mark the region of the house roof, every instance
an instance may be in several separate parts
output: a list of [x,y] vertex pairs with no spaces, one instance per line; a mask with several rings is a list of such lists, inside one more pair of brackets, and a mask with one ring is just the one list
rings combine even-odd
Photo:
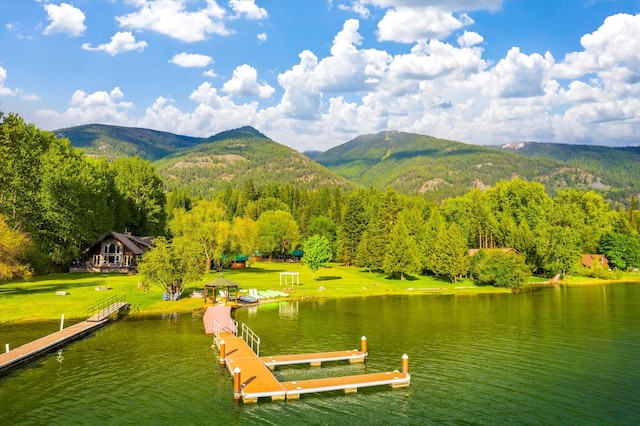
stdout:
[[151,246],[153,238],[146,236],[132,236],[122,233],[113,232],[101,235],[94,244],[85,250],[86,253],[107,239],[111,237],[122,243],[123,245],[135,255],[140,255],[144,254],[146,248]]
[[601,254],[583,254],[582,256],[582,260],[581,264],[585,266],[586,267],[590,267],[594,264],[592,263],[597,263],[601,265],[602,266],[608,266],[609,262],[605,255]]

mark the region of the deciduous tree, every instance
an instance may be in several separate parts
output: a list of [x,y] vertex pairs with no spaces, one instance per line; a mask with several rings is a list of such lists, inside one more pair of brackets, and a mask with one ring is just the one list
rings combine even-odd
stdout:
[[504,252],[497,250],[481,250],[471,258],[472,268],[472,274],[481,282],[500,287],[506,287],[511,288],[513,292],[517,292],[527,281],[530,274],[530,270],[526,264],[523,256],[513,252]]
[[333,255],[329,241],[325,237],[318,235],[313,235],[305,242],[303,250],[304,250],[303,262],[312,270],[314,281],[316,278],[316,273],[320,267],[324,266],[328,262],[330,261]]
[[23,233],[16,229],[11,228],[7,223],[4,216],[0,214],[0,281],[9,280],[15,277],[27,279],[31,276],[31,270],[28,264],[25,263],[26,256],[31,249],[32,245],[30,239]]
[[165,209],[166,197],[163,190],[162,181],[158,175],[154,166],[148,161],[143,160],[136,156],[132,158],[124,158],[115,160],[112,167],[116,173],[115,180],[115,187],[128,203],[129,208],[127,216],[128,220],[126,224],[128,230],[137,235],[149,235],[154,236],[164,234],[166,222],[166,213]]
[[144,255],[138,266],[139,271],[145,282],[157,286],[171,297],[176,293],[182,293],[188,285],[198,282],[201,278],[203,270],[200,253],[200,248],[195,242],[184,237],[175,238],[171,243],[163,237],[159,237],[154,240],[154,247]]
[[260,250],[264,253],[269,254],[278,254],[283,255],[288,250],[294,247],[299,237],[299,232],[297,224],[289,212],[278,210],[273,211],[267,211],[261,214],[257,221],[258,229],[258,242]]
[[226,219],[226,207],[217,202],[201,200],[189,211],[177,210],[174,214],[174,218],[169,224],[172,234],[177,237],[181,237],[189,239],[195,242],[200,246],[205,268],[205,273],[208,274],[212,265],[217,267],[220,265],[222,257],[229,245],[230,239],[231,224]]

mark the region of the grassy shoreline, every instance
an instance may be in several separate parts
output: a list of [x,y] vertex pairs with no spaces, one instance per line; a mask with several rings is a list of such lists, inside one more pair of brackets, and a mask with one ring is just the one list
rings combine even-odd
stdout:
[[[179,312],[184,313],[204,309],[203,298],[189,298],[190,291],[202,289],[202,283],[216,279],[220,273],[214,272],[202,280],[199,285],[189,287],[178,301],[164,302],[161,296],[162,290],[153,286],[146,292],[138,287],[140,275],[106,274],[60,274],[36,277],[30,282],[14,281],[0,284],[0,324],[22,322],[60,319],[62,314],[70,320],[87,318],[87,308],[114,295],[125,295],[132,308],[129,315],[140,315]],[[286,291],[291,296],[262,302],[267,303],[324,298],[340,298],[394,295],[423,295],[499,293],[510,293],[509,289],[478,285],[467,279],[452,283],[446,279],[422,276],[408,276],[406,280],[390,279],[385,273],[369,272],[360,268],[332,265],[317,272],[315,281],[312,272],[302,264],[259,262],[244,270],[228,270],[223,273],[225,278],[240,284],[241,291],[250,289]],[[611,275],[610,280],[575,276],[559,283],[561,285],[581,285],[636,281],[640,283],[640,273]],[[299,272],[300,285],[280,286],[280,272]],[[531,283],[546,285],[541,277],[531,277]],[[58,296],[55,292],[68,292],[66,296]]]

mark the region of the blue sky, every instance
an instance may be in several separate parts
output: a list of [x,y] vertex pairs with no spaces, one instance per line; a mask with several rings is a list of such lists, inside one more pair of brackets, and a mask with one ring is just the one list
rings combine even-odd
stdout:
[[360,135],[387,130],[407,131],[476,144],[497,144],[530,141],[621,146],[640,145],[640,0],[105,0],[1,0],[0,5],[0,110],[17,114],[47,131],[89,123],[143,127],[191,136],[206,136],[249,124],[276,141],[299,150],[326,150]]

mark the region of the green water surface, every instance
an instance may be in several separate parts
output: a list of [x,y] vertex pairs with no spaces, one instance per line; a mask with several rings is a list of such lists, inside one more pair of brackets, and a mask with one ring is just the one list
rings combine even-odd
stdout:
[[[95,425],[252,424],[294,425],[379,424],[408,425],[431,424],[640,424],[640,284],[611,284],[580,287],[551,287],[513,295],[417,295],[274,303],[235,311],[235,319],[250,326],[261,338],[260,355],[314,352],[360,348],[361,335],[367,338],[369,357],[366,364],[333,363],[317,368],[300,366],[275,370],[281,381],[401,369],[401,356],[408,353],[412,380],[408,389],[368,388],[346,396],[341,392],[305,395],[298,401],[265,401],[246,405],[234,403],[231,377],[217,362],[217,351],[211,347],[212,337],[204,334],[201,313],[143,317],[130,315],[65,348],[61,353],[51,353],[28,365],[0,378],[0,425],[55,425],[88,424]],[[12,343],[12,347],[56,330],[59,322],[0,325],[0,344]]]

